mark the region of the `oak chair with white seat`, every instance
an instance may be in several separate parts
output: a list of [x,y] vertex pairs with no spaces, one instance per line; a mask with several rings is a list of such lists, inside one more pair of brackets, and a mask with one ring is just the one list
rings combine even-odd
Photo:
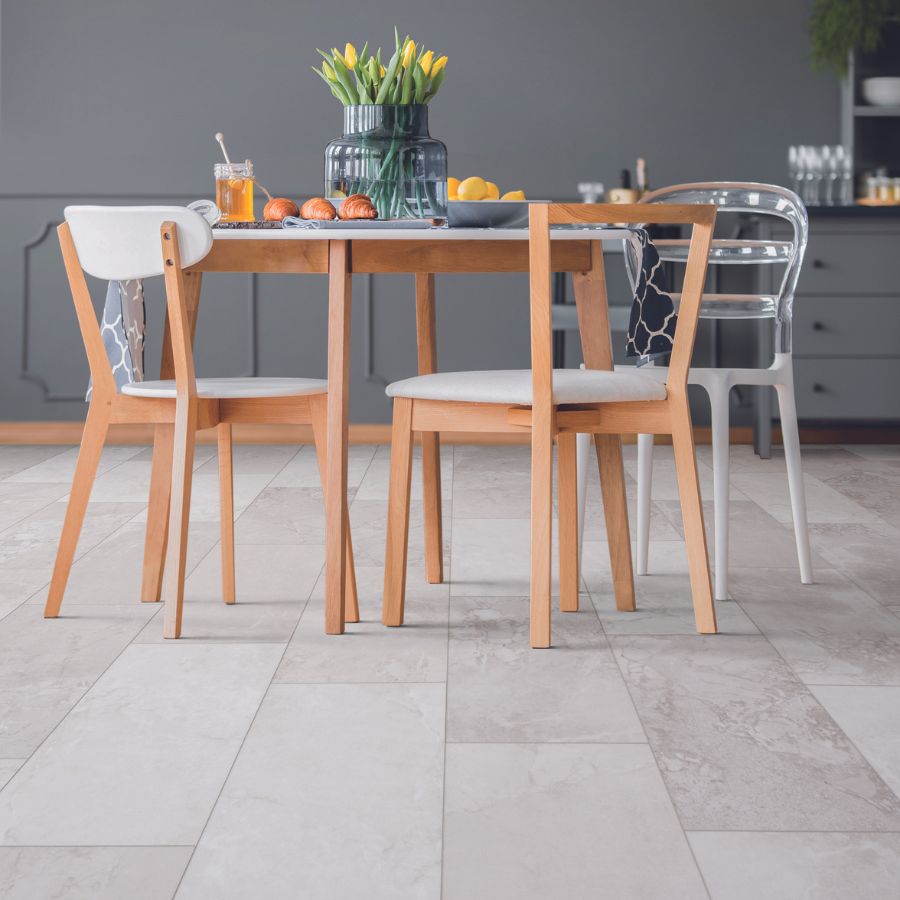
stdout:
[[[148,511],[141,600],[149,603],[164,598],[164,637],[179,638],[181,629],[194,446],[197,430],[216,427],[219,456],[223,598],[226,603],[235,603],[232,444],[232,424],[311,424],[321,473],[325,465],[327,381],[316,379],[290,378],[195,378],[192,343],[201,275],[182,271],[206,257],[212,246],[211,228],[197,212],[181,207],[121,207],[75,206],[65,209],[65,221],[57,230],[92,380],[91,397],[44,615],[49,619],[58,616],[103,446],[111,423],[142,423],[156,426],[151,477],[164,500]],[[116,388],[84,273],[114,282],[164,275],[167,306],[161,380],[138,382]],[[348,621],[358,621],[355,578],[348,531]]]
[[[536,648],[551,646],[551,574],[553,442],[558,443],[560,543],[560,606],[565,612],[578,609],[578,558],[575,437],[580,432],[593,434],[600,469],[616,605],[619,610],[634,610],[634,587],[620,435],[642,431],[673,435],[697,631],[715,633],[716,627],[686,385],[715,215],[714,207],[563,204],[532,204],[529,215],[531,370],[423,374],[391,385],[386,391],[394,400],[383,614],[384,625],[402,626],[404,615],[413,432],[512,432],[530,434],[532,451],[531,495],[531,645]],[[613,371],[601,241],[591,239],[591,269],[573,276],[587,369],[552,371],[551,324],[551,225],[610,223],[680,223],[693,225],[685,283],[667,383],[638,370]]]

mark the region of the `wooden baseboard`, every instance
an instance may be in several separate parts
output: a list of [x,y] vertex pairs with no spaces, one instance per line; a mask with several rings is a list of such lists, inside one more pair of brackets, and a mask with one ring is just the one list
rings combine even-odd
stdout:
[[[76,445],[80,442],[83,423],[74,421],[49,421],[45,422],[0,422],[0,445]],[[801,427],[801,438],[804,443],[900,443],[900,427],[853,426],[833,427]],[[235,442],[243,444],[310,444],[312,440],[310,426],[256,425],[235,424],[233,430]],[[527,444],[527,434],[471,434],[444,432],[441,440],[448,444]],[[148,445],[152,443],[153,427],[148,425],[113,425],[108,443],[124,445]],[[351,444],[388,444],[390,440],[390,425],[375,423],[350,424],[349,435]],[[752,427],[732,427],[730,434],[731,444],[752,444]],[[697,444],[709,444],[711,439],[710,427],[699,426],[694,429]],[[199,434],[199,443],[215,443],[215,431],[209,430]],[[780,430],[776,427],[773,432],[773,442],[780,443]],[[634,443],[634,436],[626,436],[625,443]],[[669,443],[668,438],[658,438],[659,443]]]

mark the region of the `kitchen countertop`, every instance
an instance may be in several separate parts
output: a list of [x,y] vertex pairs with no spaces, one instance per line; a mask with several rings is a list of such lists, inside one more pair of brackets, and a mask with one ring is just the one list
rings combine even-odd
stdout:
[[852,206],[807,206],[807,212],[810,219],[844,218],[867,219],[892,218],[900,218],[900,205],[892,206],[876,206],[854,205]]

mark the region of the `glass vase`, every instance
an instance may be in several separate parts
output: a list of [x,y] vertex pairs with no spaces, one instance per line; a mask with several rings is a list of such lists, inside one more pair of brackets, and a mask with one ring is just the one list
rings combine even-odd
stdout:
[[377,208],[379,219],[428,218],[445,218],[447,214],[447,150],[444,144],[428,135],[428,105],[345,105],[343,136],[328,145],[325,152],[325,189],[327,198],[338,198],[358,193],[367,195]]

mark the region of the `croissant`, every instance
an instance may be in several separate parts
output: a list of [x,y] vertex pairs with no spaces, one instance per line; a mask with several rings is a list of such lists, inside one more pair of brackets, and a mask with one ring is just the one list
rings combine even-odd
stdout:
[[304,219],[331,220],[336,218],[336,212],[332,204],[325,198],[318,197],[307,200],[300,209],[300,216]]
[[376,208],[369,197],[364,194],[354,194],[347,197],[343,202],[337,215],[343,220],[364,219],[376,219],[378,214]]

